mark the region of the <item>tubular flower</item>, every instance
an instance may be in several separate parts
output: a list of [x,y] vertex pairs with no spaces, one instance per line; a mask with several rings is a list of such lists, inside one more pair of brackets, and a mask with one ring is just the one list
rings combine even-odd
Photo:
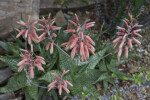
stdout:
[[68,51],[70,49],[72,49],[71,54],[71,59],[73,59],[75,55],[76,54],[80,55],[80,57],[82,61],[86,61],[89,57],[89,50],[93,55],[95,51],[95,48],[92,46],[95,45],[94,41],[89,37],[91,36],[85,35],[84,36],[84,31],[89,28],[94,26],[95,22],[88,22],[89,20],[84,21],[81,25],[79,22],[79,19],[77,15],[75,13],[76,22],[75,22],[71,20],[68,21],[76,27],[77,28],[73,29],[66,30],[63,32],[68,33],[73,33],[73,34],[70,38],[68,42],[62,44],[62,46],[65,46],[65,50]]
[[[76,22],[75,22],[71,20],[68,21],[77,28],[73,29],[69,29],[64,31],[66,33],[70,33],[81,32],[82,31],[83,32],[87,29],[93,27],[95,24],[95,22],[89,22],[89,19],[85,21],[81,24],[79,23],[79,19],[77,15],[75,13]],[[84,27],[83,28],[83,26],[84,26]]]
[[35,42],[36,44],[37,42],[38,36],[35,29],[37,28],[34,26],[37,22],[38,21],[32,20],[31,19],[29,15],[28,19],[27,23],[26,23],[22,21],[16,22],[19,24],[23,26],[22,30],[16,29],[19,33],[16,37],[17,38],[21,36],[25,38],[26,39],[27,38],[29,44],[31,45],[31,40]]
[[50,46],[50,53],[51,55],[53,52],[54,43],[48,42],[46,46],[46,50],[48,50]]
[[132,48],[132,41],[138,44],[141,44],[140,41],[135,38],[135,36],[142,37],[138,32],[142,31],[140,30],[142,29],[136,29],[138,28],[143,25],[138,25],[138,23],[136,23],[136,18],[133,18],[132,15],[129,14],[129,18],[131,19],[124,19],[123,21],[125,25],[124,29],[123,27],[119,27],[118,25],[117,30],[118,28],[119,32],[117,32],[118,37],[112,42],[114,43],[113,48],[114,48],[118,45],[119,45],[117,59],[118,57],[118,62],[120,62],[120,57],[122,53],[122,49],[124,48],[125,52],[125,58],[128,58],[128,48]]
[[47,19],[46,20],[43,16],[43,19],[40,20],[41,24],[39,24],[41,28],[39,29],[38,30],[38,31],[42,31],[43,33],[39,36],[38,41],[39,42],[40,42],[46,38],[45,35],[47,34],[52,37],[56,37],[58,36],[54,33],[53,32],[53,31],[61,29],[59,28],[61,27],[53,26],[54,22],[55,24],[55,19],[51,19],[50,13]]
[[[42,68],[42,64],[46,64],[43,57],[37,56],[35,56],[35,60],[32,55],[33,55],[31,51],[31,53],[28,51],[23,49],[19,49],[24,52],[26,53],[24,54],[20,54],[21,58],[22,56],[22,61],[20,61],[17,65],[19,66],[18,71],[19,72],[21,72],[24,66],[28,66],[29,68],[29,74],[30,78],[34,78],[34,71],[33,71],[35,66],[36,68],[37,66],[38,70],[44,71],[43,66]],[[32,50],[32,47],[31,48]]]
[[63,94],[62,93],[62,89],[64,89],[67,93],[71,93],[70,92],[67,88],[67,84],[71,86],[73,86],[69,81],[65,80],[63,80],[63,76],[68,72],[70,71],[68,70],[66,71],[64,71],[61,76],[60,78],[56,73],[52,73],[52,75],[56,76],[56,77],[53,82],[48,85],[49,89],[48,90],[49,92],[52,88],[56,88],[54,87],[58,88],[59,92],[59,95]]

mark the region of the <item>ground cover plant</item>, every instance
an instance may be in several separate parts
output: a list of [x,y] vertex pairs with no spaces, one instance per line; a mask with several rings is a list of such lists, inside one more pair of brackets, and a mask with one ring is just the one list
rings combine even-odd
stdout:
[[[97,99],[101,100],[110,99],[115,100],[119,94],[116,90],[120,91],[122,89],[115,88],[113,92],[108,96],[103,95],[106,94],[109,84],[115,85],[114,79],[119,78],[117,79],[123,80],[134,81],[138,84],[134,88],[140,88],[140,86],[146,86],[149,82],[141,79],[142,74],[132,76],[122,72],[115,68],[131,57],[135,55],[130,52],[130,48],[134,49],[134,45],[133,47],[132,44],[141,44],[137,38],[142,38],[142,35],[139,34],[141,25],[138,24],[137,20],[138,16],[135,16],[129,13],[127,17],[122,20],[124,26],[117,26],[116,38],[109,43],[105,45],[100,45],[101,36],[106,30],[102,29],[105,23],[101,26],[100,33],[98,34],[91,33],[91,29],[96,23],[89,19],[85,19],[83,23],[76,13],[75,16],[75,20],[67,20],[72,24],[72,28],[65,30],[55,25],[55,18],[49,14],[49,16],[45,18],[43,17],[38,20],[32,20],[29,15],[28,22],[21,20],[16,23],[20,24],[20,29],[14,29],[14,35],[15,42],[13,43],[6,42],[0,41],[0,46],[10,54],[1,56],[0,55],[0,60],[4,62],[12,69],[15,74],[9,79],[7,85],[0,88],[0,93],[5,93],[15,91],[22,89],[25,94],[25,100],[44,100],[49,96],[56,100],[59,100],[65,98],[70,99],[80,95],[83,98],[89,97],[90,94],[92,94],[92,99]],[[98,86],[100,83],[103,87],[103,93],[99,93]]]

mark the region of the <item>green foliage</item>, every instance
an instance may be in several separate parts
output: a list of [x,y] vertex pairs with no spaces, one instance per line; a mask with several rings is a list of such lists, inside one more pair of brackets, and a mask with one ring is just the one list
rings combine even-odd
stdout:
[[82,100],[83,100],[83,98],[88,98],[88,94],[86,94],[83,92],[82,91]]
[[[30,95],[28,96],[32,98],[35,100],[38,100],[38,87],[34,85],[30,85],[30,86],[25,87],[25,92]],[[27,96],[26,96],[27,99],[29,97]],[[35,83],[35,82],[34,81],[34,83]],[[36,84],[37,84],[37,83],[36,82]],[[30,100],[30,99],[29,98],[29,100]],[[32,100],[32,99],[31,98],[31,100]]]
[[137,82],[140,87],[141,83],[144,83],[146,81],[142,79],[143,73],[138,73],[140,74],[135,73],[137,74],[133,75],[134,79],[134,81],[136,84]]
[[99,62],[97,65],[99,69],[99,71],[101,74],[97,80],[94,82],[101,82],[101,81],[103,82],[104,92],[105,94],[108,88],[108,84],[110,83],[113,84],[113,79],[114,77],[118,77],[120,79],[124,80],[128,80],[133,81],[133,80],[132,76],[128,75],[127,75],[124,73],[119,71],[115,66],[117,66],[125,61],[126,59],[121,60],[121,62],[119,63],[117,63],[115,58],[113,57],[115,56],[114,53],[111,57],[111,55],[100,61]]
[[28,100],[32,100],[32,98],[29,94],[28,91],[25,90],[25,99]]
[[8,47],[6,43],[2,41],[0,41],[0,47],[1,47],[5,50],[7,51],[8,49]]
[[52,70],[50,71],[49,71],[43,75],[43,76],[39,78],[39,80],[43,80],[49,82],[50,83],[54,80],[55,76],[50,73],[57,73],[59,76],[61,73],[61,72],[57,70]]
[[14,76],[9,79],[7,85],[3,87],[0,88],[0,93],[6,93],[15,91],[25,87],[26,85],[26,77],[25,72],[20,72],[22,73],[18,73]]
[[144,2],[144,0],[135,0],[135,6],[141,6]]
[[135,17],[139,12],[139,9],[142,5],[147,6],[148,6],[148,3],[144,0],[135,0],[133,6],[133,13]]
[[59,49],[58,48],[59,56],[59,67],[62,71],[67,70],[71,70],[72,62],[69,56],[67,56],[64,52]]
[[[32,100],[32,99],[36,100],[40,99],[41,100],[45,100],[49,95],[53,96],[55,100],[59,100],[59,95],[58,97],[57,89],[53,89],[48,94],[47,89],[42,89],[36,86],[40,85],[45,86],[47,87],[53,80],[54,82],[55,76],[51,73],[55,73],[60,76],[63,71],[66,70],[71,70],[68,74],[63,77],[74,85],[72,86],[74,87],[67,87],[70,91],[70,95],[66,94],[66,92],[63,92],[63,97],[64,95],[69,97],[82,94],[83,98],[89,96],[87,95],[93,93],[91,94],[99,95],[98,91],[96,90],[95,85],[97,83],[103,83],[104,93],[107,91],[109,84],[113,84],[113,81],[114,77],[118,77],[123,80],[129,80],[133,81],[132,77],[124,73],[119,71],[116,67],[117,66],[124,62],[126,59],[121,58],[121,62],[117,64],[116,55],[116,54],[109,52],[113,52],[112,44],[108,44],[100,47],[99,44],[101,40],[101,35],[105,33],[107,30],[103,31],[103,24],[100,30],[100,33],[95,35],[91,34],[93,38],[93,39],[97,41],[96,44],[95,48],[96,50],[95,55],[90,56],[89,60],[88,58],[89,63],[88,64],[78,65],[78,63],[74,61],[76,60],[71,60],[69,55],[70,51],[66,53],[60,48],[60,44],[64,42],[69,39],[69,34],[66,34],[62,32],[64,30],[60,30],[57,35],[59,36],[55,39],[55,43],[59,46],[54,45],[54,52],[51,56],[48,49],[48,51],[45,50],[46,43],[50,41],[47,39],[43,42],[36,44],[33,43],[34,47],[34,54],[32,55],[39,55],[45,58],[46,64],[47,65],[43,65],[45,72],[40,72],[36,70],[34,70],[35,76],[34,80],[31,81],[37,85],[35,85],[31,84],[31,86],[27,86],[27,81],[26,76],[24,71],[17,73],[18,68],[17,64],[21,61],[18,57],[19,55],[19,48],[25,48],[22,41],[16,39],[16,43],[8,43],[0,41],[0,46],[5,50],[12,53],[10,54],[13,56],[0,56],[0,60],[4,62],[6,64],[15,72],[16,72],[14,76],[10,78],[6,86],[0,88],[0,92],[3,93],[15,91],[21,89],[19,88],[24,88],[25,94],[25,99],[28,100]],[[133,76],[137,83],[140,79],[139,76]],[[63,1],[61,0],[61,4],[62,4],[68,1]],[[116,100],[116,96],[114,96],[114,99]],[[30,48],[27,49],[30,51]]]
[[114,95],[108,100],[125,100],[123,98],[119,96],[120,94],[121,93],[116,91],[115,95]]
[[108,48],[108,47],[104,48],[102,49],[104,50],[101,50],[94,55],[90,57],[89,61],[94,60],[96,60],[91,62],[90,62],[87,67],[87,68],[92,69],[94,69],[100,60],[100,58],[99,60],[96,58],[99,58],[103,57],[106,52]]
[[97,91],[95,87],[94,88],[94,83],[100,75],[101,74],[98,70],[94,69],[88,69],[86,70],[81,73],[79,73],[73,76],[74,78],[73,77],[74,82],[73,85],[75,85],[71,88],[70,89],[72,94],[75,95],[83,93],[82,92],[86,93],[90,93],[95,92],[97,93]]
[[[51,91],[53,92],[49,95],[52,95],[54,99],[55,100],[59,100],[58,95],[58,93],[54,90]],[[43,100],[44,100],[44,99],[43,98]]]
[[105,29],[104,31],[104,27],[105,23],[104,22],[100,28],[100,30],[98,34],[92,34],[91,37],[93,37],[94,40],[97,41],[95,46],[97,49],[96,50],[102,49],[101,48],[100,44],[102,40],[101,38],[103,34],[104,36],[104,33],[108,32],[108,29]]
[[[147,76],[147,80],[150,81],[150,69],[144,68],[145,67],[140,67],[140,69],[143,73],[143,70],[145,72]],[[139,78],[140,78],[140,77],[139,76]],[[138,79],[137,78],[137,80],[138,80]]]
[[18,58],[9,56],[0,56],[0,60],[7,64],[11,69],[12,70],[15,72],[17,72],[18,68],[17,64],[18,64],[20,60]]
[[6,53],[14,54],[12,55],[17,56],[19,53],[18,49],[19,51],[19,44],[17,43],[6,42],[0,41],[0,47],[5,50],[8,52]]

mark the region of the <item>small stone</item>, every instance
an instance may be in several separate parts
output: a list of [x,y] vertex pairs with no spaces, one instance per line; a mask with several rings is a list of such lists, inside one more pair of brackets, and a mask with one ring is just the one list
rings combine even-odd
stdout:
[[67,12],[67,13],[72,16],[74,15],[74,13],[70,11]]
[[149,58],[150,57],[150,53],[148,53]]
[[4,68],[6,69],[1,69],[0,72],[0,83],[1,83],[6,80],[10,77],[12,73],[10,69],[8,68]]
[[128,69],[131,74],[133,74],[139,72],[137,68],[131,67]]
[[147,59],[144,59],[144,63],[148,62],[147,61]]
[[55,16],[56,20],[55,21],[57,26],[62,27],[67,25],[67,22],[64,15],[62,11],[60,9],[60,12],[59,10]]
[[71,16],[65,13],[64,14],[64,15],[67,21],[71,19]]
[[0,100],[9,100],[13,98],[15,98],[15,96],[13,92],[12,93],[0,94]]
[[89,11],[85,11],[85,12],[88,16],[90,13]]

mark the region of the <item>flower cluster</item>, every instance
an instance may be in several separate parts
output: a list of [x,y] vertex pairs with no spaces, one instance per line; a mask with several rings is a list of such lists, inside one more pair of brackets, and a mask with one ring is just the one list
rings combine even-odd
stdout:
[[[47,39],[51,40],[46,44],[46,49],[47,51],[50,47],[50,54],[54,53],[53,52],[54,45],[56,45],[53,40],[53,38],[57,37],[55,31],[60,29],[60,27],[54,26],[55,20],[56,19],[51,19],[51,18],[50,14],[46,20],[44,17],[38,21],[32,20],[31,20],[29,16],[28,20],[27,23],[26,23],[22,21],[18,22],[21,26],[22,24],[21,30],[17,29],[16,30],[20,33],[15,37],[19,38],[18,37],[22,36],[28,43],[31,48],[31,49],[30,53],[29,51],[24,49],[20,49],[20,50],[25,53],[21,53],[20,55],[22,59],[17,65],[19,66],[18,71],[19,72],[21,72],[24,67],[27,66],[29,71],[29,74],[30,78],[34,78],[34,67],[37,67],[38,70],[44,71],[44,68],[41,66],[46,64],[43,57],[39,56],[34,56],[33,50],[33,46],[32,41],[36,43],[38,43],[46,39]],[[65,46],[65,51],[71,50],[71,60],[72,58],[73,60],[76,55],[82,60],[80,61],[87,61],[88,58],[89,60],[90,52],[94,55],[95,55],[95,49],[94,47],[95,43],[91,38],[89,35],[85,35],[87,29],[92,28],[95,24],[95,22],[89,22],[89,20],[87,20],[82,23],[79,22],[79,17],[75,14],[76,23],[75,21],[69,20],[69,21],[73,26],[74,24],[75,29],[70,29],[63,31],[66,33],[72,33],[72,35],[69,39],[69,41],[62,44],[61,45],[61,46]],[[124,19],[123,22],[125,23],[125,27],[119,27],[118,25],[117,30],[118,28],[119,32],[117,32],[118,36],[113,42],[114,43],[113,48],[119,47],[118,48],[117,52],[118,52],[117,58],[119,63],[120,61],[120,57],[124,48],[125,51],[125,56],[127,59],[128,55],[128,48],[132,48],[132,41],[138,44],[140,44],[140,40],[139,42],[135,37],[135,36],[142,37],[138,32],[142,30],[137,28],[143,25],[138,25],[138,23],[136,23],[136,18],[134,18],[129,13],[129,19]],[[68,81],[63,79],[64,75],[70,71],[68,70],[62,73],[60,77],[55,73],[52,73],[52,75],[56,76],[53,82],[48,85],[48,91],[49,91],[54,88],[58,88],[59,92],[59,96],[60,94],[61,96],[63,88],[67,93],[71,93],[70,92],[67,87],[67,85],[74,86]],[[38,24],[40,28],[38,30],[34,25],[38,23],[36,22],[40,22]],[[37,35],[36,30],[41,32],[40,36]],[[27,44],[26,47],[27,49]]]
[[93,55],[95,51],[95,48],[92,46],[95,45],[94,41],[89,37],[91,36],[85,35],[84,34],[85,30],[89,28],[94,26],[95,22],[88,22],[89,20],[84,21],[81,25],[79,22],[79,20],[77,15],[75,13],[76,21],[78,23],[73,22],[75,21],[70,20],[68,21],[76,27],[76,29],[71,29],[63,31],[66,33],[73,33],[73,34],[70,38],[68,42],[63,43],[62,46],[66,46],[65,50],[68,51],[66,50],[72,49],[71,54],[71,59],[73,59],[75,55],[76,54],[80,55],[81,60],[84,61],[84,60],[86,61],[89,57],[89,50]]
[[59,95],[63,94],[62,93],[62,89],[64,89],[67,93],[71,93],[70,92],[67,88],[67,84],[71,86],[73,86],[69,81],[65,80],[63,80],[63,76],[68,72],[70,71],[68,70],[66,71],[64,71],[61,76],[60,78],[56,73],[52,73],[52,75],[56,76],[56,77],[52,83],[48,85],[49,89],[48,90],[49,92],[52,88],[56,88],[54,87],[58,88],[59,92]]
[[[45,39],[46,39],[46,36],[45,36],[47,33],[51,41],[53,37],[57,37],[57,36],[54,32],[54,31],[62,29],[60,28],[62,27],[53,26],[54,22],[55,24],[55,19],[51,19],[50,15],[50,13],[48,17],[46,20],[43,16],[43,19],[40,20],[41,24],[38,24],[42,27],[39,29],[38,30],[38,31],[42,31],[43,33],[39,36],[38,41],[39,42],[40,42]],[[46,50],[50,49],[49,48],[49,46],[51,46],[50,50],[50,54],[54,53],[53,52],[53,47],[54,43],[52,42],[48,42],[46,46]]]
[[117,31],[118,37],[112,42],[114,43],[113,48],[114,48],[119,44],[118,52],[117,57],[119,63],[120,61],[120,57],[122,53],[122,49],[124,48],[125,52],[125,57],[128,58],[128,47],[131,48],[132,48],[132,41],[133,41],[138,44],[141,44],[140,41],[135,38],[135,36],[142,37],[140,34],[137,33],[141,31],[141,29],[136,29],[141,26],[143,25],[138,25],[138,23],[136,23],[136,18],[133,18],[132,15],[129,14],[129,18],[131,19],[127,20],[129,19],[124,19],[123,22],[124,22],[126,26],[125,28],[117,26],[119,27],[116,28],[120,31],[118,33]]
[[35,42],[36,44],[37,42],[38,36],[35,29],[37,28],[34,26],[37,22],[38,21],[32,20],[31,19],[29,15],[28,20],[28,22],[26,23],[23,21],[22,20],[18,22],[16,22],[24,27],[20,27],[23,28],[21,30],[17,29],[16,30],[20,33],[15,37],[19,38],[17,37],[23,36],[25,39],[28,38],[28,42],[31,46],[31,40]]
[[[42,27],[39,29],[38,30],[38,31],[42,31],[43,32],[39,37],[39,41],[38,39],[39,42],[45,39],[46,38],[45,35],[48,34],[48,35],[53,37],[57,37],[57,36],[53,31],[61,29],[61,27],[53,26],[54,22],[55,24],[55,19],[51,19],[50,14],[49,15],[47,19],[46,19],[43,17],[44,18],[39,21],[42,23],[38,24]],[[52,36],[51,34],[52,32]]]
[[27,65],[29,68],[30,78],[34,78],[34,71],[33,70],[35,66],[36,68],[37,66],[38,70],[44,71],[43,66],[42,68],[42,64],[46,64],[43,57],[39,56],[35,56],[35,58],[33,58],[33,53],[32,55],[33,51],[33,46],[31,46],[31,52],[28,51],[23,49],[19,49],[24,52],[26,53],[24,54],[20,54],[21,58],[22,56],[22,61],[20,61],[17,65],[19,66],[18,71],[19,72],[21,72],[23,68],[23,67]]

